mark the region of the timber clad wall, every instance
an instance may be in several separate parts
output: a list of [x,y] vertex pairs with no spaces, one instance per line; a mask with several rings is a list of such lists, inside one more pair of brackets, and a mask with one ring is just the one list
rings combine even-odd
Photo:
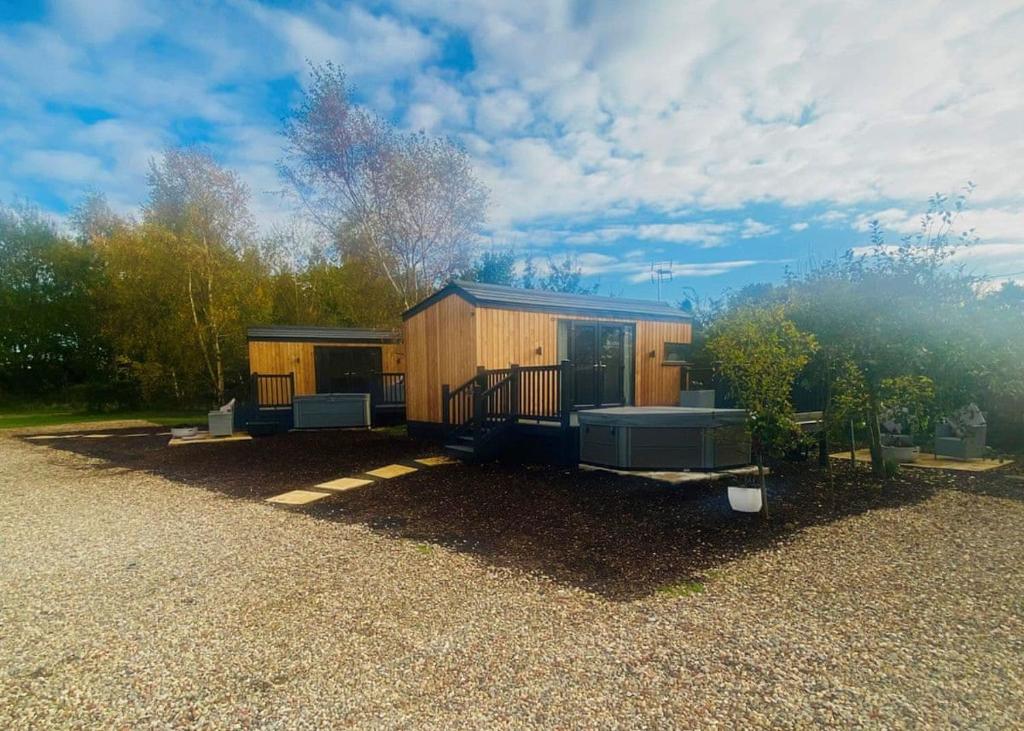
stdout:
[[462,298],[447,297],[405,321],[403,335],[409,366],[406,371],[406,416],[409,421],[441,422],[441,388],[444,383],[455,388],[471,378],[477,366],[475,353],[476,335],[473,307]]
[[316,380],[314,354],[314,347],[341,347],[346,348],[375,347],[381,350],[383,371],[401,373],[405,368],[404,348],[402,344],[390,343],[353,343],[270,341],[251,340],[248,344],[250,373],[277,374],[295,373],[295,395],[308,395],[316,393]]
[[636,406],[661,406],[678,405],[681,385],[681,365],[664,365],[664,346],[665,342],[690,343],[692,336],[691,324],[686,322],[636,321]]
[[680,366],[664,364],[664,344],[668,342],[689,343],[692,337],[691,324],[687,322],[598,317],[510,309],[475,307],[457,295],[450,295],[413,315],[404,324],[404,340],[408,362],[406,378],[406,412],[408,420],[438,423],[442,420],[441,387],[446,383],[454,389],[471,379],[478,365],[490,369],[506,368],[513,363],[523,366],[558,364],[558,322],[562,320],[618,322],[635,325],[635,406],[678,405],[680,385]]

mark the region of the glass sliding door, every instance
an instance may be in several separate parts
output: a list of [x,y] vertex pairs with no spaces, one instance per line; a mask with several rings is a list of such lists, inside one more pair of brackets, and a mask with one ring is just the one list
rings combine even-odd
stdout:
[[622,405],[629,402],[632,388],[632,326],[618,323],[583,322],[568,322],[568,353],[574,372],[573,406],[584,408],[602,406]]

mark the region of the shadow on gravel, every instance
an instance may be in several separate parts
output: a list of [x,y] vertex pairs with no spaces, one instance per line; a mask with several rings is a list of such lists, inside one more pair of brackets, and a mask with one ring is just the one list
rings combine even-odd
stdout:
[[[836,462],[832,477],[812,463],[780,465],[769,484],[770,521],[730,511],[724,483],[671,487],[641,479],[539,466],[491,464],[435,467],[336,495],[295,510],[326,520],[363,525],[386,535],[470,553],[491,564],[541,574],[614,600],[627,600],[649,595],[661,586],[699,580],[724,562],[774,546],[802,530],[870,510],[913,504],[947,488],[1021,498],[1015,483],[991,472],[965,481],[961,475],[937,471],[905,470],[892,480],[880,482],[863,469]],[[138,469],[235,497],[257,498],[437,452],[436,446],[381,432],[308,432],[227,444],[166,448],[166,437],[55,440],[48,445],[105,460],[110,468]]]

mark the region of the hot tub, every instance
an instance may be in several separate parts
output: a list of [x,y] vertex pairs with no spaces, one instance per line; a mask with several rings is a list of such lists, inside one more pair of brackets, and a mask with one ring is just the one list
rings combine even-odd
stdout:
[[580,462],[622,469],[645,470],[679,470],[690,469],[707,470],[746,465],[750,463],[750,438],[746,426],[746,411],[738,409],[717,409],[686,407],[616,407],[579,411],[577,415],[580,428]]
[[293,403],[294,425],[296,429],[308,428],[345,427],[369,427],[371,423],[371,399],[368,393],[330,393],[294,397]]

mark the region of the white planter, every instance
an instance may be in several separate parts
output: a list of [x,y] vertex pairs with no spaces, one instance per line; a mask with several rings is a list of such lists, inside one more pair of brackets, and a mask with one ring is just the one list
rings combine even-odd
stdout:
[[882,446],[882,453],[883,461],[892,461],[901,464],[912,463],[918,455],[920,450],[919,447],[913,446],[908,447],[898,446]]
[[742,487],[730,486],[728,489],[728,498],[731,507],[734,511],[752,513],[760,512],[762,508],[762,498],[760,488]]
[[199,430],[198,427],[192,426],[190,427],[177,427],[171,428],[171,436],[175,438],[193,438],[197,436]]

